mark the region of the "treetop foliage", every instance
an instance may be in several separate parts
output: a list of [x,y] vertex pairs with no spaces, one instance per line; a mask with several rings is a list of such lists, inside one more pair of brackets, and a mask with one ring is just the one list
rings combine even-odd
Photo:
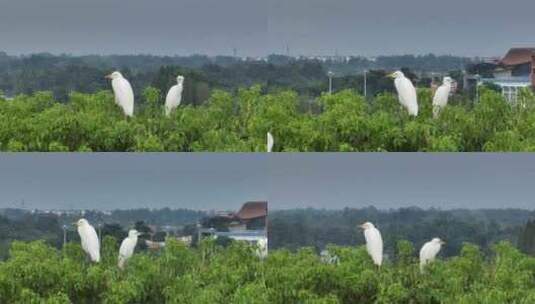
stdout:
[[108,90],[93,94],[72,93],[68,103],[57,103],[50,93],[42,92],[29,95],[20,95],[11,101],[0,100],[0,150],[7,151],[176,151],[194,152],[198,151],[265,152],[266,132],[271,132],[275,139],[274,151],[422,151],[426,152],[481,151],[535,151],[535,95],[529,90],[523,91],[517,104],[508,104],[499,93],[482,88],[479,102],[471,103],[464,100],[452,100],[437,119],[432,118],[430,89],[418,89],[420,112],[418,118],[412,118],[400,107],[395,95],[388,93],[380,94],[371,100],[366,100],[355,91],[345,90],[332,95],[324,94],[314,101],[304,100],[297,93],[285,90],[265,94],[260,86],[241,89],[235,94],[215,89],[206,103],[197,106],[191,105],[181,106],[168,118],[163,115],[163,102],[160,91],[150,86],[137,98],[145,100],[144,106],[136,108],[134,118],[126,120],[114,103],[112,94]]
[[232,242],[224,248],[211,240],[205,240],[197,248],[187,248],[174,240],[168,240],[166,247],[159,252],[136,253],[128,262],[125,271],[120,271],[116,266],[118,243],[113,237],[107,237],[103,240],[101,264],[89,264],[78,243],[70,243],[59,251],[39,241],[29,243],[15,242],[12,246],[9,260],[0,263],[0,302],[5,303],[254,303],[528,303],[535,301],[535,258],[524,255],[506,242],[495,244],[491,258],[484,258],[478,247],[467,243],[455,257],[445,259],[441,258],[428,266],[423,274],[419,271],[415,248],[409,241],[399,241],[395,254],[379,269],[372,262],[363,246],[353,247],[330,246],[328,251],[337,258],[333,263],[325,261],[311,249],[303,248],[293,253],[286,250],[271,250],[268,257],[262,261],[255,255],[254,248],[238,242]]

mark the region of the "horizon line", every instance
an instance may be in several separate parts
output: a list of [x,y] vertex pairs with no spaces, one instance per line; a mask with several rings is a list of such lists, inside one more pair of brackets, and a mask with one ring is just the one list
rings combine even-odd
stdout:
[[159,57],[184,58],[197,56],[211,58],[221,57],[242,58],[266,58],[270,56],[280,56],[292,58],[309,57],[320,57],[341,58],[345,57],[358,58],[396,57],[410,56],[419,57],[423,57],[431,55],[438,57],[456,57],[466,59],[493,58],[498,57],[500,58],[504,55],[482,56],[473,56],[457,54],[442,54],[430,52],[414,53],[382,54],[370,55],[356,54],[307,54],[291,55],[275,52],[263,55],[239,55],[235,56],[231,54],[224,54],[210,55],[205,53],[175,54],[142,53],[72,53],[62,52],[40,51],[25,53],[9,53],[0,49],[0,52],[10,57],[24,57],[36,55],[44,55],[74,57],[84,57],[97,56],[101,57],[124,56],[146,56]]

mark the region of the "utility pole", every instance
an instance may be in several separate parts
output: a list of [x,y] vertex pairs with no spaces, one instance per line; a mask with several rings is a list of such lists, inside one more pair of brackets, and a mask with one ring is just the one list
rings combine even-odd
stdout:
[[67,225],[63,225],[63,246],[64,248],[67,242]]
[[332,93],[332,79],[334,75],[335,74],[331,71],[328,71],[329,84],[329,95],[333,94]]
[[201,240],[201,232],[202,226],[200,222],[197,222],[197,226],[196,224],[197,230],[197,244],[200,244]]

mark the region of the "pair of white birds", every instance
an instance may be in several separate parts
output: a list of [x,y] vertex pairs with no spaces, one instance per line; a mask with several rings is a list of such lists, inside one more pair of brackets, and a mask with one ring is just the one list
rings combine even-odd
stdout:
[[[389,77],[394,78],[394,83],[400,104],[408,111],[409,115],[414,116],[418,116],[418,106],[416,90],[410,79],[407,78],[400,70],[389,75]],[[448,77],[444,77],[442,85],[437,89],[433,98],[432,107],[433,105],[433,116],[436,118],[441,110],[447,105],[453,82],[452,78]]]
[[[132,117],[134,112],[134,93],[129,81],[119,72],[116,71],[106,76],[107,79],[111,79],[111,83],[115,98],[115,103],[122,108],[124,115],[128,117]],[[184,77],[180,75],[177,78],[177,84],[171,87],[167,94],[165,104],[165,113],[168,117],[172,111],[180,105],[182,97]]]
[[[100,244],[97,233],[92,225],[85,219],[80,219],[75,223],[81,240],[81,245],[83,250],[89,257],[91,261],[96,263],[100,262]],[[130,230],[127,237],[122,241],[119,251],[118,262],[118,266],[120,269],[124,269],[125,263],[133,254],[138,240],[138,236],[143,235],[136,230]]]
[[[380,267],[382,265],[383,253],[383,242],[381,234],[379,230],[370,222],[367,222],[359,226],[364,232],[366,243],[367,252],[371,257],[374,263],[375,264]],[[429,263],[434,261],[441,248],[445,243],[439,238],[434,238],[430,241],[425,243],[422,247],[419,253],[420,265],[420,271],[423,273],[425,266]]]

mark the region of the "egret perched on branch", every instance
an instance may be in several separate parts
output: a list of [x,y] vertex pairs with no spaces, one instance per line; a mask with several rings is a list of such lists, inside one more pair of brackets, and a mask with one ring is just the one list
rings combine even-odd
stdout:
[[394,84],[398,94],[398,98],[401,105],[408,111],[409,115],[414,116],[418,116],[418,110],[417,95],[416,90],[410,79],[406,78],[402,71],[396,71],[388,76],[394,79]]
[[107,79],[111,79],[112,87],[115,97],[115,103],[121,107],[126,117],[132,117],[134,110],[134,94],[131,86],[128,80],[122,76],[120,72],[116,71],[106,76]]
[[359,226],[359,227],[363,229],[366,242],[366,246],[367,250],[373,261],[376,265],[380,267],[382,263],[383,253],[383,241],[380,233],[371,222],[367,222]]
[[73,224],[77,226],[77,228],[81,241],[82,248],[89,256],[92,262],[100,262],[100,245],[98,237],[96,232],[93,226],[89,224],[87,220],[82,218]]
[[177,84],[171,87],[166,97],[165,108],[165,113],[168,117],[172,111],[180,105],[182,97],[183,87],[184,77],[180,75],[177,78]]
[[124,267],[126,260],[130,258],[133,254],[138,240],[138,236],[142,234],[137,231],[138,230],[130,230],[128,234],[128,237],[123,240],[120,247],[119,252],[118,262],[118,266],[120,269],[124,269]]
[[433,100],[432,104],[433,108],[433,117],[436,118],[440,112],[442,108],[443,108],[447,105],[449,96],[452,88],[452,82],[453,82],[452,78],[448,77],[444,77],[443,82],[443,83],[436,91]]
[[435,238],[430,241],[424,244],[422,247],[420,251],[420,270],[423,274],[424,268],[428,263],[433,262],[436,256],[440,250],[442,245],[446,243],[439,238]]
[[274,139],[271,133],[269,132],[267,132],[267,152],[272,152],[273,147],[274,143]]

